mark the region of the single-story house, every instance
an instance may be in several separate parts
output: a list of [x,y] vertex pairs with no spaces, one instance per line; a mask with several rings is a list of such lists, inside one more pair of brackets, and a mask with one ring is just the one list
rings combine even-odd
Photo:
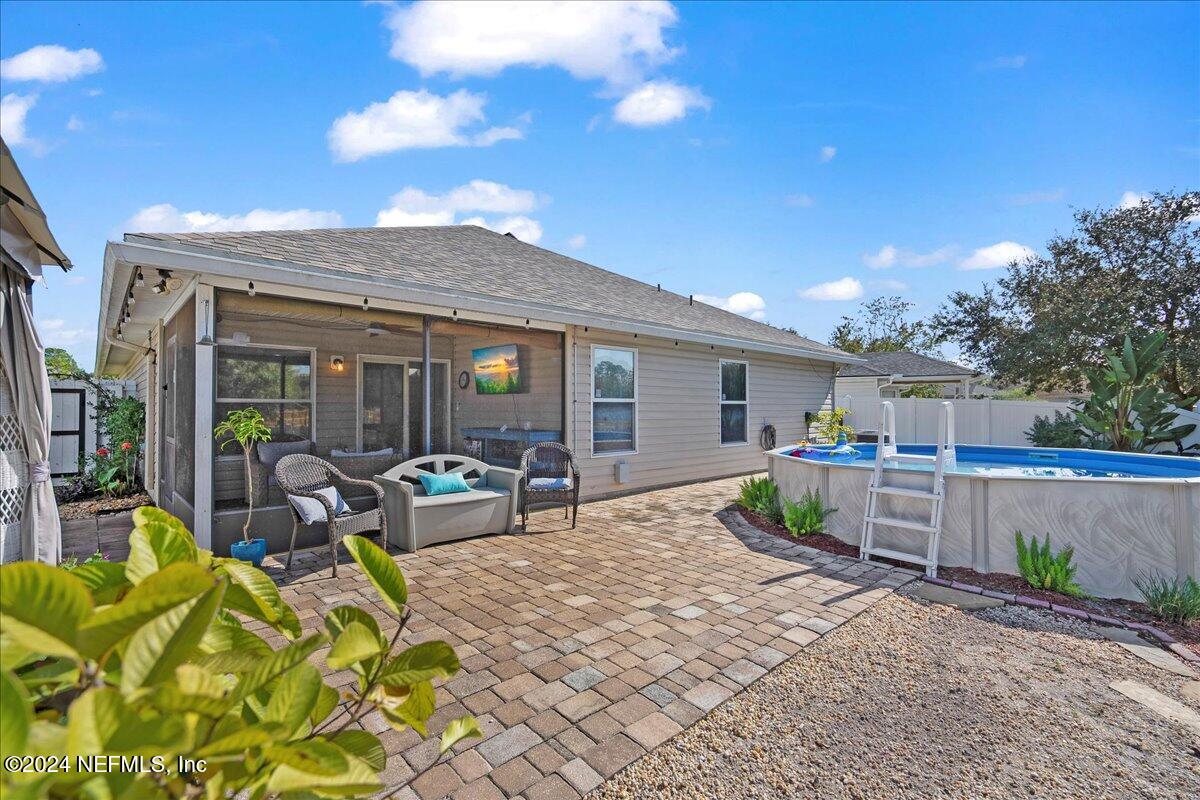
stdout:
[[943,398],[970,398],[984,377],[983,373],[951,362],[908,351],[860,353],[861,363],[845,365],[839,372],[837,378],[837,394],[839,398],[849,395],[856,398],[898,398],[906,390],[918,385],[938,385]]
[[[241,531],[248,499],[245,465],[236,446],[224,448],[210,433],[229,410],[254,405],[273,428],[273,447],[259,447],[252,472],[268,485],[253,485],[254,527],[274,552],[286,548],[292,525],[284,496],[268,477],[280,450],[302,449],[368,478],[403,459],[435,451],[471,455],[496,465],[515,466],[529,444],[550,439],[568,444],[578,456],[584,499],[762,470],[766,465],[760,434],[769,425],[780,443],[807,436],[807,419],[830,404],[836,370],[857,359],[831,347],[479,227],[450,226],[220,233],[132,233],[105,248],[96,374],[134,380],[147,404],[146,486],[158,504],[188,522],[202,545],[224,553]],[[321,531],[305,531],[312,545],[322,540]]]

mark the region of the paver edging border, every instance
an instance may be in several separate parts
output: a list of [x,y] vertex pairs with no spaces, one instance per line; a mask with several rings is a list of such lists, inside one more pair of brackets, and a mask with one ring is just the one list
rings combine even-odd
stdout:
[[1012,604],[1049,611],[1056,614],[1102,625],[1127,629],[1150,636],[1155,643],[1189,663],[1200,664],[1200,656],[1166,632],[1156,627],[1143,623],[1129,622],[1116,618],[1084,611],[1023,595],[1017,595],[990,590],[979,586],[935,577],[921,576],[921,580],[936,585],[980,595]]

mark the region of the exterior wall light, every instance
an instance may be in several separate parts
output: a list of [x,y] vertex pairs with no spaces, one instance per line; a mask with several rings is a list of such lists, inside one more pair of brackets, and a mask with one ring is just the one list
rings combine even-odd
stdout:
[[333,372],[342,373],[345,369],[345,360],[344,356],[338,355],[333,355],[330,359],[330,367]]

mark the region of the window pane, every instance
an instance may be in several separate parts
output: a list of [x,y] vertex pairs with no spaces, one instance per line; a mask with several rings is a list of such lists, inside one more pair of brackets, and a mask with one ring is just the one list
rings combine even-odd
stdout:
[[747,405],[740,404],[721,404],[721,444],[747,442]]
[[[311,407],[309,403],[280,403],[276,402],[234,403],[222,402],[216,404],[217,422],[222,421],[230,410],[253,407],[259,410],[271,431],[273,441],[295,441],[311,439]],[[224,450],[219,449],[225,440],[220,439],[215,442],[219,454],[241,454],[240,448],[235,441],[225,445]]]
[[594,358],[594,397],[601,398],[633,399],[635,382],[634,367],[634,355],[632,351],[596,348]]
[[746,363],[724,362],[721,366],[721,401],[746,401]]
[[634,427],[635,403],[595,403],[593,407],[593,449],[595,453],[630,451],[634,450]]
[[306,351],[224,346],[218,349],[217,362],[217,397],[224,398],[306,399],[311,396],[310,369],[310,353]]
[[362,434],[364,451],[372,451],[393,446],[398,454],[403,452],[404,423],[403,404],[403,385],[406,369],[404,364],[365,362],[363,366],[362,383]]

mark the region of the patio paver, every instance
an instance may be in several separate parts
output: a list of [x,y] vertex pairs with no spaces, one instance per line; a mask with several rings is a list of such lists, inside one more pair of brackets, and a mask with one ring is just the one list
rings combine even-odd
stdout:
[[[583,505],[576,530],[565,527],[560,510],[534,513],[527,533],[454,542],[395,557],[407,577],[412,616],[402,641],[447,640],[459,654],[464,670],[437,692],[439,711],[424,743],[411,731],[393,732],[368,717],[367,729],[382,729],[390,773],[403,782],[435,761],[441,724],[468,711],[477,715],[486,738],[459,743],[453,757],[414,781],[398,796],[439,797],[577,797],[678,733],[808,644],[873,605],[914,576],[908,571],[841,558],[761,533],[725,509],[736,492],[737,479],[725,479]],[[267,564],[307,631],[317,629],[326,610],[350,602],[376,614],[394,632],[365,577],[347,557],[336,580],[330,577],[328,554],[313,551],[297,555],[291,576]],[[347,672],[333,675],[333,683],[350,684],[354,678]]]

